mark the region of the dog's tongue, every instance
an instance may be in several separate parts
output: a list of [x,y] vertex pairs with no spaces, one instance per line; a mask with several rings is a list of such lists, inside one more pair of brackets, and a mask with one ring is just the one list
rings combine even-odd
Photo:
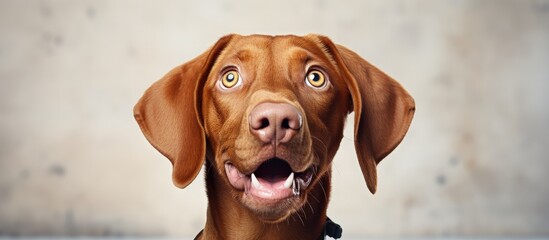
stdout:
[[251,186],[247,192],[251,194],[260,198],[276,200],[286,198],[294,194],[293,187],[295,186],[294,177],[293,171],[286,179],[280,179],[273,181],[267,179],[259,178],[254,174],[251,175]]

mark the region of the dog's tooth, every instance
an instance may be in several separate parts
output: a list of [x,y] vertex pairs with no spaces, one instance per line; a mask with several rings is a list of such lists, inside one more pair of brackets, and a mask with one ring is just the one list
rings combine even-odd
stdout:
[[251,179],[252,185],[254,188],[258,189],[262,186],[261,185],[256,177],[254,173],[251,174]]
[[294,180],[294,173],[292,172],[285,181],[283,186],[285,187],[283,188],[290,189],[288,188],[292,187]]
[[292,182],[292,192],[294,196],[300,195],[299,194],[299,192],[297,188],[298,187],[295,178]]

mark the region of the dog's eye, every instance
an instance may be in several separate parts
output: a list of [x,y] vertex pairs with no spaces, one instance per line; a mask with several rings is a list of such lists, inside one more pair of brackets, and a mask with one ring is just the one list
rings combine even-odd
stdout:
[[323,73],[317,70],[313,70],[307,73],[306,80],[307,85],[308,85],[315,88],[321,88],[325,86],[326,85],[326,81],[325,77]]
[[240,77],[237,71],[232,70],[227,72],[222,76],[221,82],[223,87],[228,88],[232,88],[236,86],[239,82],[239,79]]

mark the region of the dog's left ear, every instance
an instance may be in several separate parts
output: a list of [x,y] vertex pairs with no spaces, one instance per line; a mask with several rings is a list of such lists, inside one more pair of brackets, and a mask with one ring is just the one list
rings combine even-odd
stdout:
[[202,103],[201,94],[204,83],[215,60],[231,39],[233,35],[229,35],[222,38],[210,49],[194,59],[173,69],[149,88],[134,107],[134,116],[147,140],[161,153],[170,160],[173,165],[172,177],[174,185],[183,188],[190,184],[198,174],[205,160],[206,143],[205,134],[199,109]]
[[342,76],[345,80],[351,94],[355,116],[354,137],[356,150],[360,166],[368,188],[372,193],[376,193],[377,181],[377,174],[376,167],[379,162],[397,147],[404,137],[409,127],[415,111],[415,101],[404,88],[396,81],[372,65],[352,51],[340,45],[336,45],[326,37],[316,36],[322,43],[327,51],[335,60]]

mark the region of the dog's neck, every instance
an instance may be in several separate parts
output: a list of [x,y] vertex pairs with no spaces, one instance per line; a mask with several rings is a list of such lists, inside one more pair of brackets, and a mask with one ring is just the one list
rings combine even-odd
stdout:
[[199,239],[317,239],[321,239],[327,217],[326,213],[330,188],[330,173],[326,174],[321,180],[320,183],[315,185],[309,194],[307,203],[285,220],[278,223],[265,223],[235,199],[227,189],[219,189],[231,187],[211,168],[210,163],[206,163],[206,185],[208,197],[208,207],[206,225]]

